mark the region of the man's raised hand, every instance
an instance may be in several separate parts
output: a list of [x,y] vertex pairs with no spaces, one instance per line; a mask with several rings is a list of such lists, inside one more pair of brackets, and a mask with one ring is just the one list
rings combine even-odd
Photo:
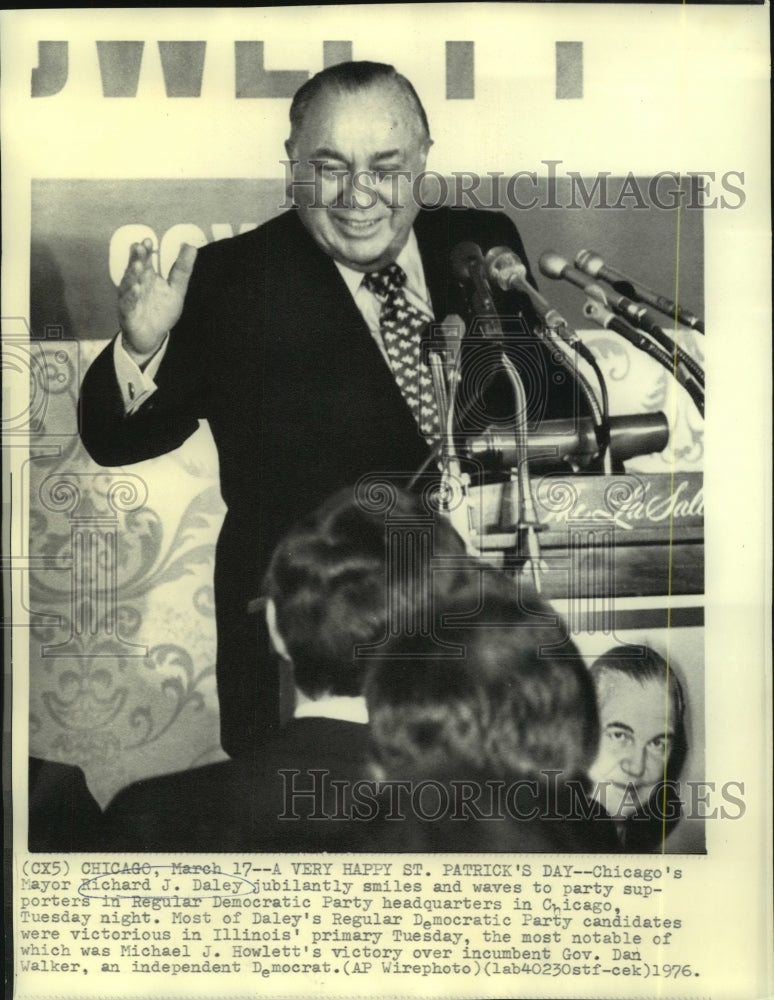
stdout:
[[196,247],[183,244],[166,280],[154,270],[152,259],[153,243],[148,238],[132,245],[128,265],[118,289],[118,308],[124,348],[139,365],[145,362],[158,350],[166,334],[180,317],[185,296],[197,253]]

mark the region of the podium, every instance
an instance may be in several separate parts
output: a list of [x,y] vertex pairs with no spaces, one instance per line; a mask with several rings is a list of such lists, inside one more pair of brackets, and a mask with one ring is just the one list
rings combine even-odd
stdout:
[[[540,552],[538,575],[542,594],[555,601],[567,601],[583,611],[589,625],[614,613],[618,627],[701,625],[703,618],[704,563],[703,475],[695,472],[602,475],[548,475],[533,479],[533,496]],[[509,481],[472,487],[469,492],[470,541],[484,559],[516,574],[523,570],[526,558],[520,549],[518,519],[519,500],[517,482]]]

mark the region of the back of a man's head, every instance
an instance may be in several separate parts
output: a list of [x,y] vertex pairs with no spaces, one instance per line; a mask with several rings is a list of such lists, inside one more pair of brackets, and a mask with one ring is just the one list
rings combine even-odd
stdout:
[[419,97],[410,81],[389,64],[367,61],[349,61],[331,66],[317,73],[301,86],[294,96],[290,106],[291,142],[302,125],[305,115],[316,98],[324,92],[347,94],[377,86],[395,86],[402,92],[416,115],[422,131],[428,139],[430,134],[427,116]]
[[[326,694],[355,696],[361,694],[367,660],[359,655],[356,648],[386,639],[389,612],[409,593],[412,600],[425,600],[421,593],[431,582],[403,576],[392,563],[394,553],[388,551],[388,517],[398,526],[402,521],[429,523],[433,549],[437,555],[463,556],[464,544],[443,515],[429,513],[425,498],[390,488],[393,502],[388,512],[372,509],[349,487],[337,493],[289,532],[275,550],[264,583],[264,594],[274,602],[277,627],[293,665],[296,685],[312,699]],[[410,534],[402,540],[411,544]],[[417,573],[422,560],[416,559]],[[401,534],[392,532],[392,541]]]
[[[556,771],[565,780],[585,773],[597,750],[598,718],[592,681],[560,618],[531,590],[490,569],[469,575],[464,585],[446,596],[444,606],[437,609],[435,636],[396,638],[367,676],[366,696],[373,739],[385,776],[393,779],[432,778],[446,780],[476,776],[506,780],[525,777],[541,779]],[[457,646],[457,653],[439,654],[438,641]]]

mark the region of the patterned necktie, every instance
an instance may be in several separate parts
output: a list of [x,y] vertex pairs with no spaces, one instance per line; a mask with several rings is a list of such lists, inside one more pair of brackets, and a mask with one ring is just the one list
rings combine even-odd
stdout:
[[423,435],[432,448],[440,441],[441,429],[430,369],[423,363],[421,353],[422,335],[429,324],[428,318],[408,301],[404,289],[406,274],[396,262],[378,271],[364,275],[363,285],[381,301],[380,330],[384,346],[396,381]]

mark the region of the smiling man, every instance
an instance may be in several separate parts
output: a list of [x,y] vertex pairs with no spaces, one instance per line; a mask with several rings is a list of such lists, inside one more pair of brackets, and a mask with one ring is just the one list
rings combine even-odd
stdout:
[[431,141],[425,113],[411,84],[396,72],[379,73],[365,63],[359,78],[353,72],[351,80],[333,72],[319,74],[298,91],[291,112],[291,135],[285,147],[293,168],[293,191],[301,220],[322,250],[340,264],[362,273],[377,271],[397,260],[412,236],[412,226],[420,208],[413,189],[415,178],[422,177]]
[[[432,322],[465,312],[465,295],[450,270],[450,251],[461,241],[474,241],[484,250],[503,244],[526,258],[515,226],[502,213],[422,207],[415,196],[431,142],[426,114],[411,84],[390,65],[352,61],[326,69],[303,85],[292,102],[287,153],[292,162],[293,207],[251,232],[197,250],[184,246],[167,279],[156,273],[151,242],[135,244],[117,296],[121,330],[85,376],[80,403],[81,438],[93,458],[102,465],[121,465],[150,458],[178,447],[206,418],[218,449],[222,496],[228,508],[216,551],[215,594],[218,640],[217,669],[222,745],[232,756],[250,751],[276,720],[276,687],[265,657],[256,671],[256,624],[247,611],[276,540],[298,519],[335,490],[373,472],[398,478],[422,466],[437,444],[440,424],[420,346]],[[535,364],[549,370],[537,344],[529,376],[540,415],[555,416],[571,413],[574,394],[560,391],[548,375],[535,377]],[[511,292],[502,296],[503,310],[512,316],[529,311],[528,301]]]

